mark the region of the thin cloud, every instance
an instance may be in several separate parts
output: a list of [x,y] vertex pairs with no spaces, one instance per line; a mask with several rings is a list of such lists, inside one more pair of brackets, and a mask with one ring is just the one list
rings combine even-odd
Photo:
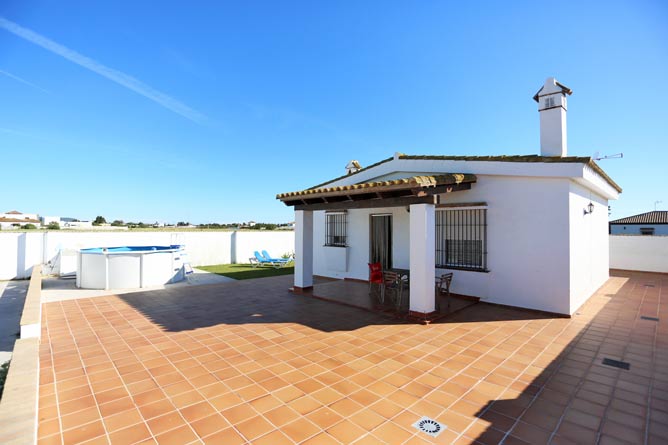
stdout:
[[204,115],[170,96],[155,89],[135,78],[124,73],[104,65],[94,60],[49,39],[29,29],[23,27],[0,16],[0,27],[25,40],[41,47],[74,63],[100,75],[139,94],[171,111],[199,124],[203,124],[207,120]]
[[21,83],[22,83],[36,89],[48,94],[52,94],[50,92],[20,77],[6,71],[0,69],[0,74],[2,74]]

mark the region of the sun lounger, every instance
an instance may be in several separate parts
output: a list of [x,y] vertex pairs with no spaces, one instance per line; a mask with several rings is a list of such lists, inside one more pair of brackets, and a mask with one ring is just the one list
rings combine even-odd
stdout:
[[265,258],[257,251],[254,252],[254,257],[249,258],[249,261],[254,268],[259,267],[266,265],[276,268],[282,267],[285,263],[278,261],[273,260],[269,260]]
[[272,258],[268,253],[266,250],[262,250],[262,254],[263,258],[269,261],[278,262],[282,264],[286,264],[290,262],[292,260],[288,258]]

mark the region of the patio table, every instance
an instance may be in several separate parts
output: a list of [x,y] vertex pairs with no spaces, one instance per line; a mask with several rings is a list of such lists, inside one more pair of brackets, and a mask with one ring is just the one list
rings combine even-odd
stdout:
[[406,281],[407,283],[409,280],[410,274],[410,270],[408,269],[396,268],[392,268],[388,270],[394,272],[395,272],[400,275],[401,279]]
[[393,272],[398,275],[399,281],[397,284],[399,287],[400,291],[397,296],[397,300],[396,304],[397,310],[400,310],[403,300],[402,296],[405,288],[407,294],[407,298],[410,299],[409,285],[410,273],[410,269],[395,268],[391,268],[387,270]]

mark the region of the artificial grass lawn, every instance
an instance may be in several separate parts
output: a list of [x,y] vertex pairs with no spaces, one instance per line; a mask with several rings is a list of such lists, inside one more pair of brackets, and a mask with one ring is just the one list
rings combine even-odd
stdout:
[[294,267],[292,266],[284,267],[276,269],[276,268],[266,266],[254,268],[249,264],[222,264],[220,265],[198,266],[196,268],[210,272],[239,280],[276,276],[294,274]]

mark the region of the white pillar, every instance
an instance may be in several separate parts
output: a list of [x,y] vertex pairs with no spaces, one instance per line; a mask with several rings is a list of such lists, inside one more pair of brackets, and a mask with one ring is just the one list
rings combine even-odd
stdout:
[[435,206],[431,204],[412,204],[410,210],[410,311],[428,315],[435,310]]
[[294,285],[296,289],[303,289],[312,287],[313,283],[313,211],[295,210],[295,264]]

